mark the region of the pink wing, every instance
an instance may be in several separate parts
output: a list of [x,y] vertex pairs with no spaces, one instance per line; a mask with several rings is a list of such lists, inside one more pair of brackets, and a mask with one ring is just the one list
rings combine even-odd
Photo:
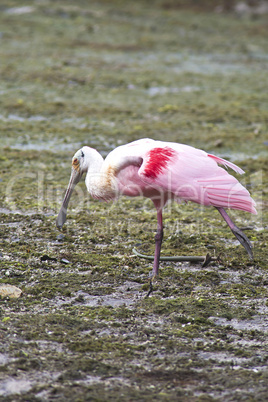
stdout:
[[174,143],[163,143],[167,146],[163,147],[162,143],[158,142],[159,147],[156,146],[148,151],[138,172],[143,181],[160,190],[172,194],[175,198],[187,201],[192,201],[204,205],[210,206],[232,208],[246,211],[256,214],[255,203],[246,188],[241,185],[236,178],[231,175],[224,169],[217,165],[220,164],[230,167],[238,173],[244,173],[242,169],[230,162],[192,147]]

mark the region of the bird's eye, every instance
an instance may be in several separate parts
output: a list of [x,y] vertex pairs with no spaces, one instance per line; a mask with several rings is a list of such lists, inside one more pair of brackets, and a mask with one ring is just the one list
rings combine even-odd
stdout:
[[84,153],[85,152],[81,151],[81,156],[84,157]]
[[77,164],[78,163],[78,159],[76,157],[73,161],[73,164]]

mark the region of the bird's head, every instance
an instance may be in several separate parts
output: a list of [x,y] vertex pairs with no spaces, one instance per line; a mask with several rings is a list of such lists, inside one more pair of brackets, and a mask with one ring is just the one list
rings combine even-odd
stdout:
[[69,182],[56,222],[57,227],[60,228],[62,227],[66,220],[67,210],[69,201],[76,184],[81,180],[83,173],[86,173],[89,169],[98,172],[103,162],[102,156],[94,149],[88,146],[84,146],[75,153],[72,159],[72,169],[70,178]]
[[72,169],[76,172],[81,174],[81,175],[87,171],[88,169],[89,162],[88,159],[88,151],[90,148],[85,146],[84,147],[78,150],[74,155],[72,159]]

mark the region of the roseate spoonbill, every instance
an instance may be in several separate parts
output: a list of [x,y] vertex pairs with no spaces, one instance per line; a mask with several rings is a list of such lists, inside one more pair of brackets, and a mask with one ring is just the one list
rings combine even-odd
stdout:
[[150,198],[154,203],[157,213],[157,232],[155,238],[155,250],[152,275],[153,278],[158,275],[160,253],[163,235],[162,210],[168,200],[183,201],[192,201],[202,205],[215,207],[219,212],[239,241],[244,247],[252,259],[253,257],[251,243],[244,233],[233,223],[224,208],[229,208],[241,210],[256,214],[255,203],[246,189],[220,165],[231,168],[236,172],[242,174],[243,170],[234,164],[221,158],[190,146],[176,143],[157,141],[150,139],[141,139],[116,148],[108,154],[105,160],[95,149],[85,146],[75,153],[72,160],[72,171],[68,187],[56,221],[57,228],[61,228],[65,222],[68,204],[74,187],[80,180],[83,174],[86,173],[85,181],[88,191],[93,198],[106,201],[113,200],[122,195],[134,197],[141,196]]

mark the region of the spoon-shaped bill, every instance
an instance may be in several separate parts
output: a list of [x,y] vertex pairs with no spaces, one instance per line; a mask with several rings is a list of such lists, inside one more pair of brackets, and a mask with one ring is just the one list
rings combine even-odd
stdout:
[[67,210],[70,198],[75,187],[75,186],[80,180],[82,176],[82,173],[78,171],[73,168],[72,171],[68,186],[63,200],[59,213],[56,220],[56,226],[60,229],[61,229],[66,220]]

